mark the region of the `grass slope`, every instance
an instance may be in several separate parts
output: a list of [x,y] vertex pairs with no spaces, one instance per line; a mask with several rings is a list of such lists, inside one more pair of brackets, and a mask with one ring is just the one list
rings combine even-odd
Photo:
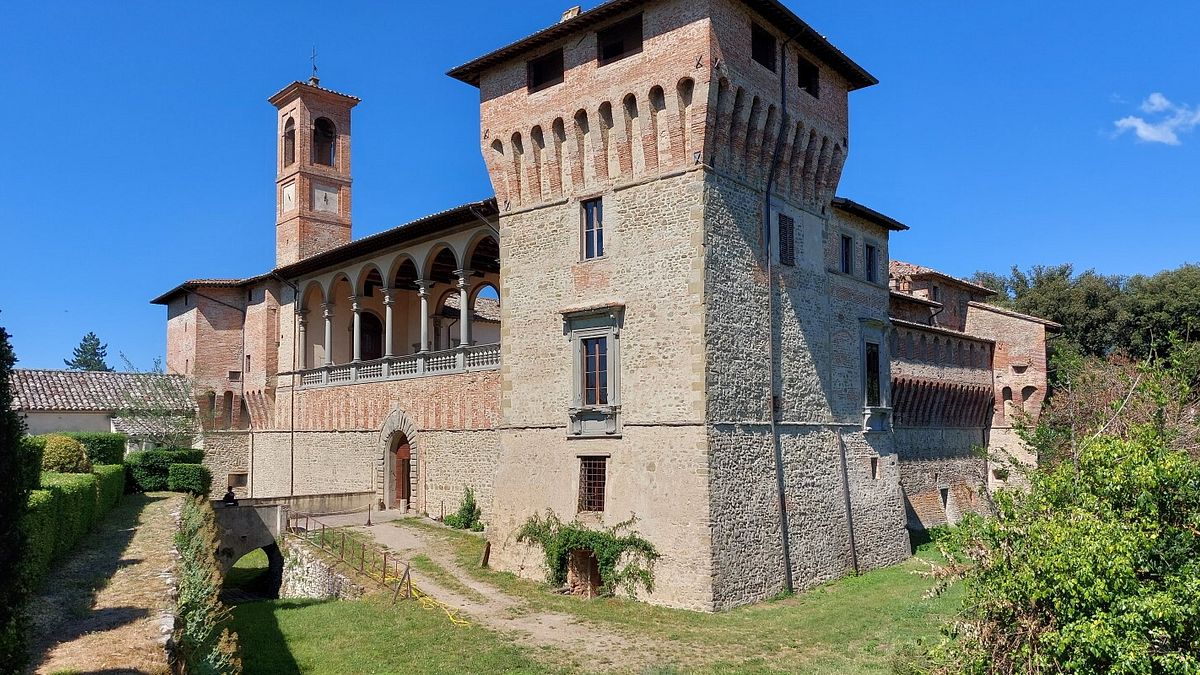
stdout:
[[233,608],[233,628],[240,636],[245,672],[260,675],[293,675],[299,673],[348,673],[371,674],[412,673],[448,674],[471,673],[555,673],[534,660],[527,651],[511,645],[503,637],[476,626],[454,627],[440,610],[426,610],[412,602],[400,602],[393,606],[388,599],[374,597],[360,601],[277,600],[246,603]]

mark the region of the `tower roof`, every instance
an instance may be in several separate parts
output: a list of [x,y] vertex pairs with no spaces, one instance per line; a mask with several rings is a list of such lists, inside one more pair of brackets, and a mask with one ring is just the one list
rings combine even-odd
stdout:
[[[565,36],[598,24],[629,9],[646,5],[651,0],[609,0],[594,8],[535,33],[527,37],[450,70],[448,76],[478,87],[481,73],[488,68],[538,49]],[[826,62],[849,82],[851,91],[879,83],[877,79],[848,57],[778,0],[739,0],[764,17],[796,42]]]
[[298,94],[306,92],[328,97],[332,96],[350,101],[351,108],[362,100],[359,98],[310,83],[294,81],[270,97],[268,101],[277,107]]

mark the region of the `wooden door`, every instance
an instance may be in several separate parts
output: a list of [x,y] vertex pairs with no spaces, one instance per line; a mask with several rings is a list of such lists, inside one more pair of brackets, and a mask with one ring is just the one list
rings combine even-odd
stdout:
[[411,453],[409,443],[405,440],[397,447],[394,466],[395,483],[394,498],[394,505],[399,506],[401,501],[409,501],[411,497],[410,471]]

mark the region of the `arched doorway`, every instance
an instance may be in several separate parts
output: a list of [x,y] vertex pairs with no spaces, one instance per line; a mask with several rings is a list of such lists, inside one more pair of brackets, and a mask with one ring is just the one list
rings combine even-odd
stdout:
[[383,358],[383,346],[384,328],[381,320],[373,312],[361,312],[360,317],[360,353],[361,359],[367,361]]
[[392,488],[392,501],[389,507],[399,509],[403,511],[407,509],[412,499],[412,450],[407,436],[401,432],[396,432],[392,438],[390,457],[393,483]]

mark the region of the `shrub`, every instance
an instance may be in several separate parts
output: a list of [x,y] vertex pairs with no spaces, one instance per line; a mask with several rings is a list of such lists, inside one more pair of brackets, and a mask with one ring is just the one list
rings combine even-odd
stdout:
[[997,494],[998,516],[993,520],[969,519],[963,524],[964,552],[974,564],[963,573],[968,583],[963,615],[948,632],[952,636],[930,654],[933,671],[961,673],[1200,673],[1200,549],[1200,463],[1181,451],[1172,451],[1163,435],[1145,428],[1133,438],[1093,437],[1080,444],[1074,460],[1034,474],[1029,493],[1001,491]]
[[159,491],[169,489],[169,473],[171,464],[199,464],[203,456],[203,451],[195,449],[164,449],[132,452],[127,455],[125,461],[128,471],[127,483],[130,490],[145,491]]
[[22,525],[30,488],[36,484],[40,470],[40,449],[34,462],[30,463],[28,449],[22,440],[26,430],[23,417],[13,409],[11,374],[16,358],[10,345],[7,331],[0,326],[0,482],[0,555],[0,663],[6,671],[21,672],[27,661],[25,634],[27,622],[26,610],[27,590],[24,584],[15,582],[24,566],[26,542]]
[[480,521],[481,509],[478,505],[472,488],[467,487],[464,492],[464,496],[456,513],[447,515],[444,519],[445,524],[456,529],[466,529],[474,531],[482,531],[482,525]]
[[212,477],[208,469],[201,464],[183,463],[177,463],[169,465],[168,482],[168,489],[172,491],[185,492],[195,495],[208,495],[211,487]]
[[106,513],[118,504],[124,492],[125,480],[125,467],[119,463],[114,465],[97,465],[93,467],[93,472],[97,477],[97,502],[100,514]]
[[58,511],[56,528],[58,532],[55,558],[57,559],[69,552],[80,538],[89,531],[99,518],[98,508],[98,477],[94,474],[73,474],[44,472],[41,479],[43,487],[54,492],[58,495],[56,507]]
[[42,460],[45,442],[45,437],[39,436],[24,436],[17,448],[18,455],[17,464],[18,477],[17,482],[29,490],[39,489],[40,485],[40,478],[42,467]]
[[89,473],[91,469],[91,462],[87,455],[85,446],[77,440],[61,434],[53,434],[46,437],[42,459],[42,470],[64,473]]
[[223,580],[216,554],[219,543],[215,522],[215,515],[208,500],[202,497],[191,497],[186,500],[181,510],[179,529],[174,540],[180,556],[176,612],[179,629],[176,634],[177,652],[186,672],[191,674],[238,675],[242,670],[236,635],[228,630],[229,611],[219,599]]
[[79,441],[84,445],[89,459],[95,464],[121,464],[124,458],[127,438],[124,434],[107,432],[71,432],[61,434]]
[[602,585],[599,590],[602,594],[613,594],[619,587],[633,598],[639,585],[649,592],[653,591],[653,564],[661,556],[652,544],[631,530],[636,521],[634,517],[603,530],[593,530],[576,521],[564,523],[549,509],[545,517],[531,516],[517,532],[517,541],[538,544],[543,548],[549,581],[558,586],[566,582],[570,553],[576,550],[589,550],[595,555]]

